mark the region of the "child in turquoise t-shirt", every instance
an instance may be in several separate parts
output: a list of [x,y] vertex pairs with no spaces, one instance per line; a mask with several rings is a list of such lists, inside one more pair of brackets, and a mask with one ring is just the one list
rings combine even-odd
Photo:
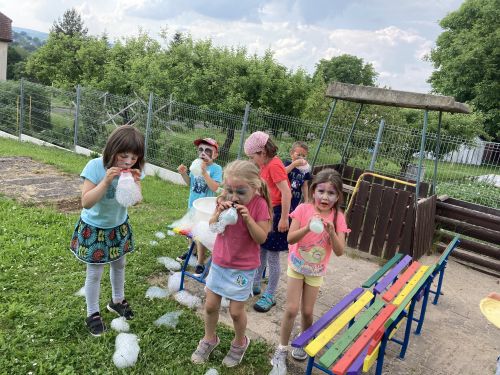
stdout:
[[[194,200],[204,197],[212,197],[216,195],[216,192],[222,180],[222,167],[214,162],[218,155],[218,151],[219,147],[217,142],[211,138],[204,138],[202,139],[196,139],[193,143],[197,147],[198,157],[202,160],[201,165],[201,175],[195,175],[192,170],[188,175],[188,169],[184,164],[179,165],[178,170],[186,184],[190,186],[190,193],[188,203],[188,209],[192,208]],[[195,274],[203,274],[205,270],[204,264],[206,256],[206,248],[198,240],[196,243],[198,259]],[[177,258],[178,261],[184,261],[187,256],[187,251]]]

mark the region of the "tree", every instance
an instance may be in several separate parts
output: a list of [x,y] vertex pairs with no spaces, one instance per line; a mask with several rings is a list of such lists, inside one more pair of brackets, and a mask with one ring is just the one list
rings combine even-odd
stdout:
[[70,36],[77,34],[81,35],[86,36],[88,31],[83,22],[79,13],[73,8],[72,8],[65,11],[63,15],[62,19],[60,18],[52,24],[53,26],[50,31],[56,33],[61,33]]
[[436,47],[431,52],[429,58],[436,69],[432,74],[429,81],[434,91],[441,94],[454,96],[456,100],[472,104],[474,108],[484,114],[484,128],[490,136],[500,142],[500,110],[498,106],[500,98],[500,9],[498,0],[466,0],[457,11],[452,12],[440,21],[440,25],[445,31],[437,38]]
[[378,75],[375,71],[371,63],[364,63],[363,59],[358,57],[346,54],[334,57],[329,60],[321,59],[316,68],[313,78],[321,77],[326,84],[333,81],[369,86],[375,86],[375,80]]

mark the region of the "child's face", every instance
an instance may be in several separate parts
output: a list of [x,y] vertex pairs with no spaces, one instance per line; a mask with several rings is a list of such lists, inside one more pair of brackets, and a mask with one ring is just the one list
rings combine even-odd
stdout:
[[257,166],[261,167],[262,166],[266,163],[267,159],[267,158],[264,152],[262,151],[249,155],[249,159],[254,162]]
[[200,158],[206,162],[211,163],[218,155],[216,148],[213,146],[205,143],[201,143],[197,148],[198,156]]
[[117,167],[124,169],[128,169],[133,167],[137,161],[139,156],[135,154],[130,152],[122,152],[115,155],[115,159],[114,166]]
[[227,177],[224,183],[224,188],[226,195],[227,200],[240,204],[244,205],[248,204],[255,194],[255,189],[251,187],[248,183],[240,179]]
[[313,198],[316,209],[321,212],[329,211],[333,208],[339,197],[335,187],[332,183],[328,182],[325,183],[321,183],[317,185],[313,193]]
[[308,151],[303,148],[299,146],[297,147],[295,147],[290,153],[292,161],[294,161],[298,159],[306,159],[308,155]]

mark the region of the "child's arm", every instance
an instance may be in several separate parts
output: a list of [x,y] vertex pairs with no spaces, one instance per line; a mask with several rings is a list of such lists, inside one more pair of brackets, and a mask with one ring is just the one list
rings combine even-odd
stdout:
[[336,255],[339,256],[343,255],[345,244],[345,233],[343,232],[337,232],[334,224],[330,222],[324,221],[325,227],[326,230],[329,235],[329,240],[333,250]]
[[265,242],[267,238],[269,232],[271,228],[270,224],[270,220],[264,221],[255,222],[255,221],[251,216],[246,206],[237,204],[235,206],[238,212],[242,217],[243,220],[246,225],[253,240],[259,245]]
[[181,164],[182,165],[179,165],[177,169],[184,181],[189,187],[190,184],[190,178],[188,174],[187,173],[187,168],[185,165]]
[[219,217],[222,212],[232,206],[232,202],[228,201],[225,200],[223,196],[219,196],[217,199],[216,208],[216,210],[209,220],[209,225],[213,224],[217,222]]
[[290,208],[291,198],[291,192],[290,188],[288,184],[288,180],[282,180],[276,184],[281,193],[281,217],[278,224],[278,232],[286,232],[289,228],[289,224],[288,217]]
[[208,172],[207,171],[207,165],[205,161],[204,161],[201,168],[202,170],[202,175],[206,182],[209,189],[213,192],[217,191],[218,188],[220,184],[212,178]]
[[309,231],[310,233],[309,225],[303,226],[305,227],[300,228],[300,223],[298,219],[294,218],[293,217],[287,237],[287,240],[289,244],[294,244],[301,240]]
[[302,199],[304,203],[307,203],[309,200],[309,195],[308,191],[309,191],[308,185],[308,181],[306,179],[303,184],[301,189],[302,191]]
[[101,200],[110,185],[115,177],[119,176],[121,172],[121,168],[117,167],[111,167],[106,170],[106,174],[104,178],[96,185],[87,179],[84,180],[81,199],[82,207],[87,209],[93,207],[97,202]]
[[297,159],[293,161],[289,164],[289,165],[285,167],[287,175],[289,173],[295,168],[299,166],[303,166],[303,165],[307,164],[307,161],[303,159]]

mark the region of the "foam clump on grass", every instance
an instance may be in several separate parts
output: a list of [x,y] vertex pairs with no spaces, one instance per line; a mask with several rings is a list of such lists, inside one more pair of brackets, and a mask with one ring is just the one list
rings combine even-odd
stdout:
[[111,323],[111,328],[118,332],[128,332],[130,329],[130,327],[125,317],[119,317],[114,319],[113,319]]
[[167,289],[161,288],[157,286],[151,286],[146,292],[145,297],[151,300],[155,298],[165,298],[169,296],[169,292]]
[[168,289],[171,294],[172,294],[179,291],[180,287],[181,277],[181,272],[176,272],[169,276],[168,281]]
[[157,259],[158,263],[162,264],[168,269],[172,271],[178,271],[182,268],[181,267],[180,263],[173,259],[169,257],[158,257]]
[[129,367],[134,366],[137,360],[140,349],[138,343],[138,339],[136,335],[128,333],[119,333],[116,338],[115,343],[115,351],[113,355],[113,362],[117,368],[121,369]]
[[210,368],[205,374],[206,375],[219,375],[218,371],[214,368]]
[[74,295],[76,296],[80,296],[85,297],[86,293],[85,295],[85,286],[81,287],[77,292],[76,291]]
[[163,239],[167,236],[164,235],[166,234],[160,231],[157,231],[155,234],[155,236],[159,239]]
[[177,324],[178,324],[179,318],[182,313],[182,311],[172,311],[174,312],[169,312],[165,314],[152,323],[156,326],[165,326],[169,328],[176,328]]
[[191,309],[195,309],[201,306],[202,301],[200,297],[195,296],[184,290],[177,292],[174,296],[175,300],[179,303]]

